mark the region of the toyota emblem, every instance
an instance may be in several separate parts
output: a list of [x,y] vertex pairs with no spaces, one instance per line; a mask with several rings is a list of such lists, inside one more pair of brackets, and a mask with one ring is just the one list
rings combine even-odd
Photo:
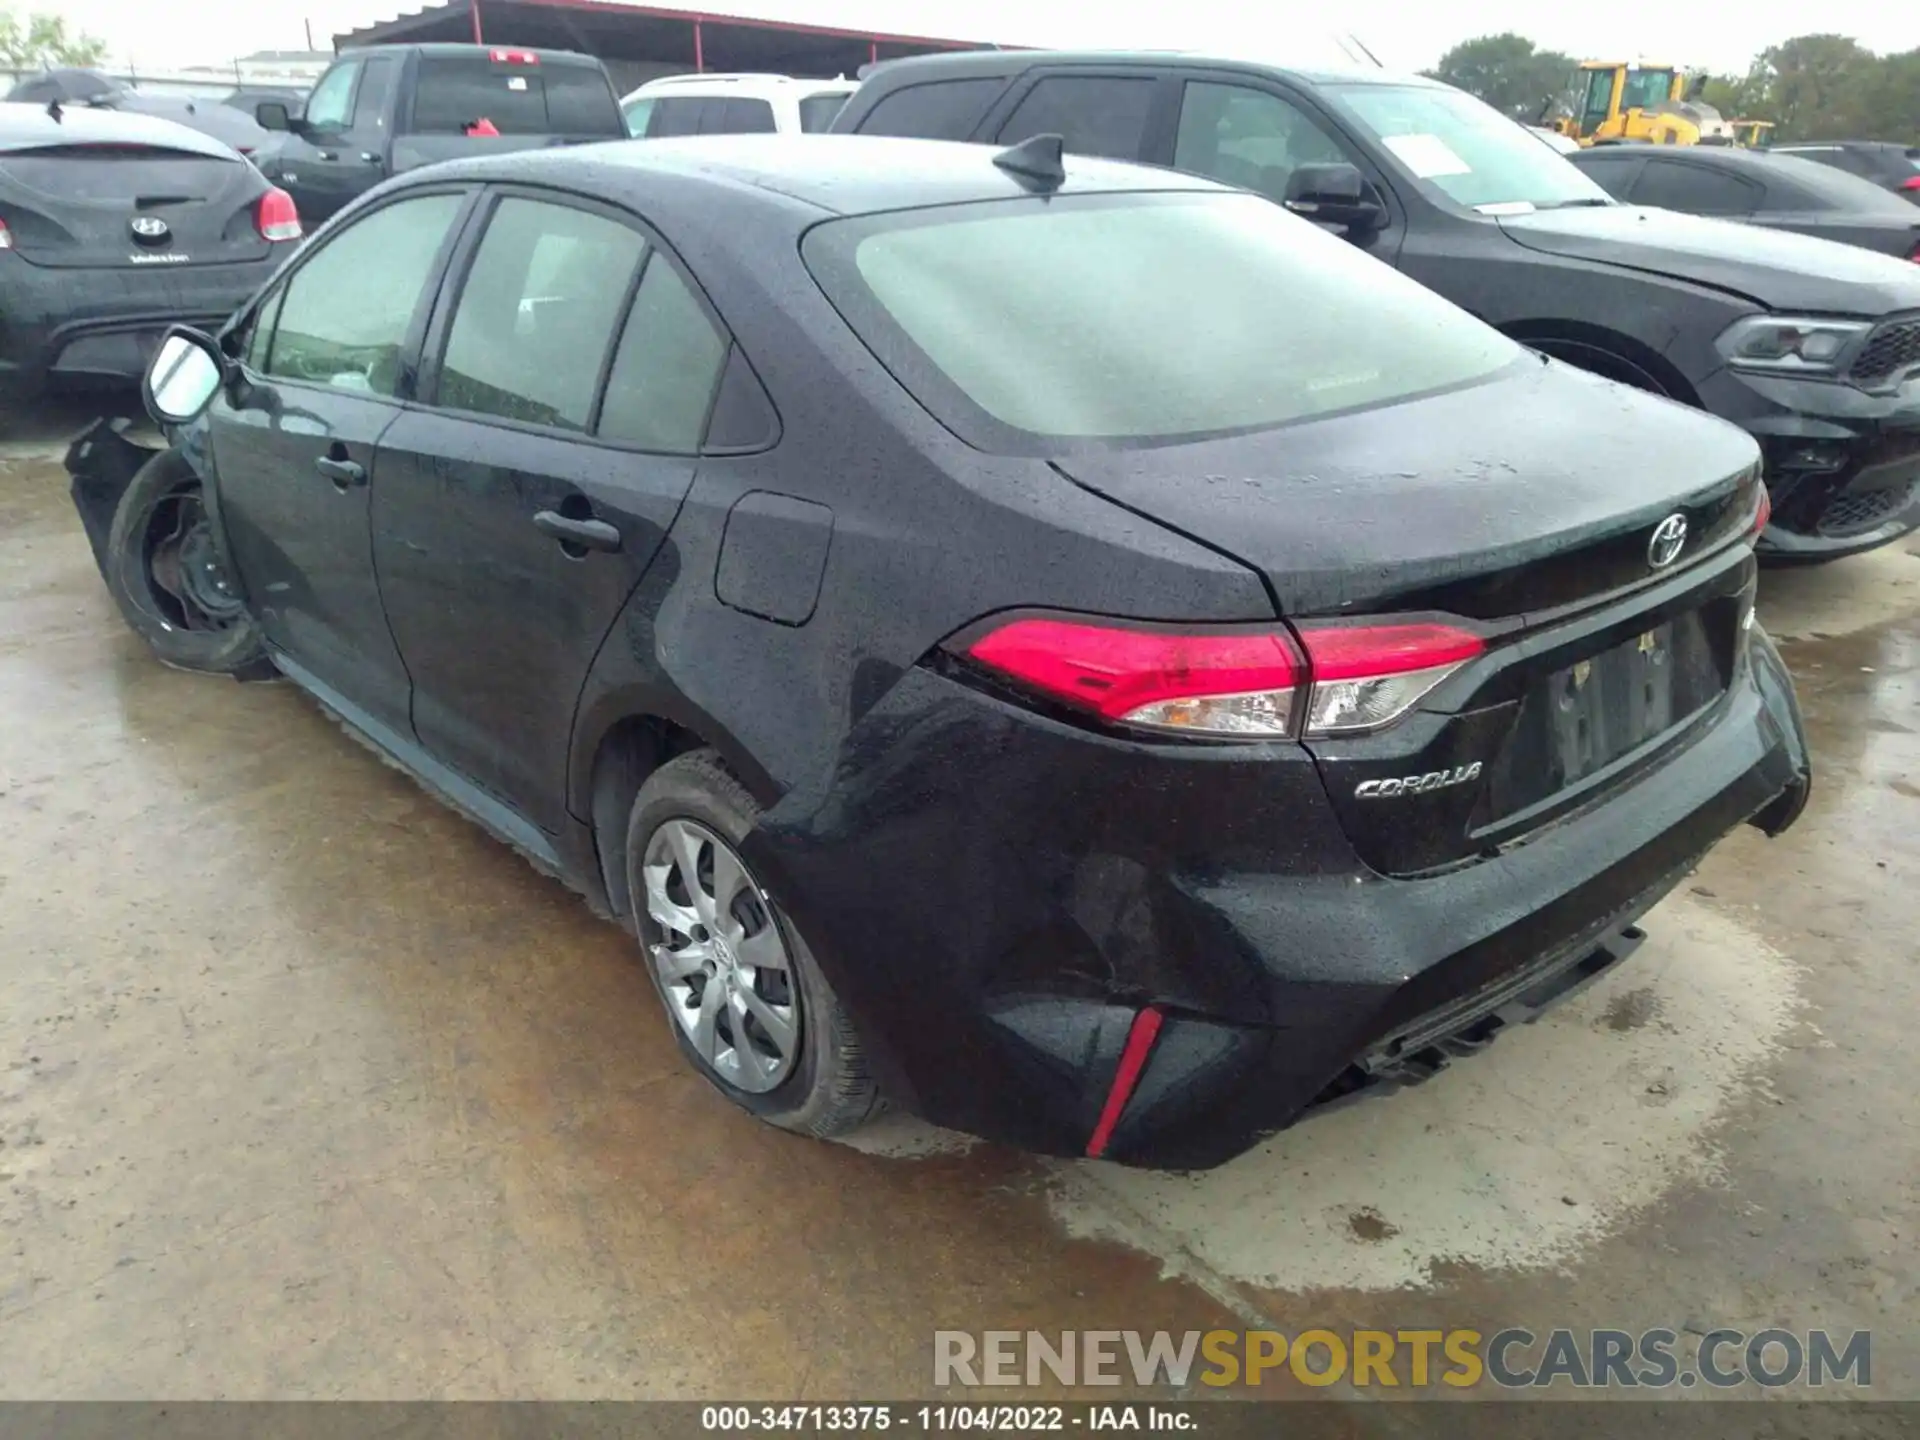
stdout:
[[1688,533],[1688,523],[1684,514],[1675,512],[1664,519],[1654,528],[1649,542],[1647,556],[1650,567],[1657,570],[1666,568],[1677,560],[1685,546]]
[[134,217],[128,224],[133,235],[141,240],[156,241],[169,236],[170,228],[164,220],[156,216],[140,215]]

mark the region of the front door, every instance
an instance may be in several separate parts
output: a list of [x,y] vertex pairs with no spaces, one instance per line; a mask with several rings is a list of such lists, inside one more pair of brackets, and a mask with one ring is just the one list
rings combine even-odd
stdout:
[[672,259],[618,213],[509,193],[500,198],[472,254],[457,302],[436,320],[428,351],[442,358],[422,387],[428,406],[409,409],[382,437],[373,517],[375,558],[392,629],[412,678],[414,731],[427,751],[551,834],[565,821],[565,779],[575,706],[589,669],[605,637],[657,551],[689,487],[728,342]]
[[293,196],[300,215],[310,228],[330,217],[385,176],[385,158],[388,152],[387,114],[400,69],[399,57],[377,55],[345,59],[328,70],[312,91],[304,113],[301,133],[287,137],[277,159],[275,180]]
[[408,725],[409,683],[385,618],[373,566],[370,503],[380,483],[376,444],[401,411],[396,400],[433,274],[467,197],[448,192],[409,198],[378,208],[327,239],[281,280],[259,310],[246,342],[242,384],[217,397],[209,413],[220,513],[234,565],[269,645],[340,697],[403,734]]

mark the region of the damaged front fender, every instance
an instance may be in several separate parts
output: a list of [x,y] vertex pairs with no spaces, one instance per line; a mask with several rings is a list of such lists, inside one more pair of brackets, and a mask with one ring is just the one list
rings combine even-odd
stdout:
[[103,577],[107,567],[107,542],[120,501],[135,474],[158,452],[158,447],[143,444],[129,437],[126,432],[133,422],[127,419],[102,417],[95,421],[70,444],[64,462],[70,477],[70,492]]

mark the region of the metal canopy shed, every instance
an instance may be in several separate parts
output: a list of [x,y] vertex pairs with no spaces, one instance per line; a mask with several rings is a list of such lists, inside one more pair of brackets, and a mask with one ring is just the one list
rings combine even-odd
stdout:
[[623,88],[658,75],[694,71],[764,71],[810,78],[853,77],[860,67],[877,61],[937,51],[990,48],[978,42],[894,34],[621,3],[617,0],[454,0],[334,36],[335,49],[392,43],[467,42],[576,50],[600,57]]

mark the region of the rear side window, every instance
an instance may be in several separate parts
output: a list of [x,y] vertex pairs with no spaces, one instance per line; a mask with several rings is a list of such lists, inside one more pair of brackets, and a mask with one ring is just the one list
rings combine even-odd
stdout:
[[493,64],[483,57],[421,57],[413,109],[413,130],[429,134],[462,134],[476,121],[486,119],[503,135],[546,134],[625,135],[626,126],[605,76],[593,67],[574,65]]
[[141,147],[71,146],[0,155],[0,177],[48,199],[134,208],[142,197],[167,196],[170,200],[199,201],[217,197],[243,174],[241,162],[179,151]]
[[702,97],[679,96],[659,98],[652,101],[644,132],[648,138],[668,138],[698,134],[708,102]]
[[798,107],[801,130],[805,133],[822,133],[828,130],[834,119],[844,107],[849,95],[843,92],[823,92],[801,98],[798,102]]
[[295,271],[286,284],[264,369],[273,376],[384,396],[396,393],[401,348],[448,229],[466,199],[461,194],[441,194],[400,201],[383,207],[349,224]]
[[1338,411],[1381,405],[1486,377],[1523,353],[1501,334],[1351,245],[1255,196],[1208,193],[1034,198],[827,222],[811,231],[802,251],[810,269],[850,324],[895,376],[950,429],[979,448],[1031,454],[1253,430]]
[[984,113],[1007,85],[1004,76],[934,82],[906,87],[883,96],[857,127],[858,133],[907,138],[968,139]]
[[603,438],[657,452],[693,453],[700,447],[726,354],[726,340],[714,327],[680,273],[656,250],[643,276],[610,375],[597,433]]
[[1703,216],[1732,216],[1752,214],[1763,198],[1765,190],[1742,177],[1705,167],[1681,163],[1662,158],[1650,158],[1633,188],[1632,197],[1635,204],[1659,207]]
[[1057,76],[1040,79],[1017,106],[1000,131],[999,140],[1010,145],[1040,134],[1061,134],[1067,153],[1127,160],[1138,159],[1156,83],[1152,78]]
[[702,133],[774,133],[777,129],[772,105],[764,99],[748,98],[724,98],[710,100],[703,121]]
[[586,431],[617,314],[617,299],[625,292],[646,251],[645,241],[634,231],[605,217],[564,206],[508,197],[495,210],[463,286],[446,347],[436,399],[441,406],[564,430]]

